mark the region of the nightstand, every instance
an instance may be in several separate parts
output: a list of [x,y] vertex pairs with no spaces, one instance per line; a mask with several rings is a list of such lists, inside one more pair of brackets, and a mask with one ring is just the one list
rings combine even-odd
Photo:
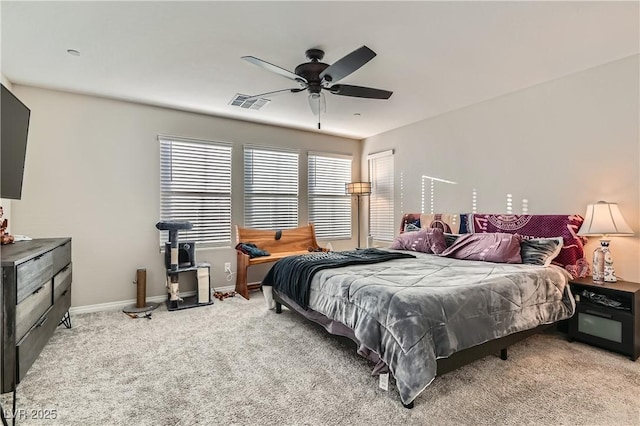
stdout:
[[609,283],[599,284],[592,281],[591,277],[569,280],[571,290],[576,300],[576,313],[569,321],[569,337],[571,341],[575,340],[627,355],[634,361],[640,356],[640,283],[619,280],[615,283]]

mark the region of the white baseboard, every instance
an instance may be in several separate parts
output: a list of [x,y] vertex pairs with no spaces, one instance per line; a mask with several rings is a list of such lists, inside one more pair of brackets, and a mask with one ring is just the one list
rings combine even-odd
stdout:
[[[81,306],[75,307],[71,307],[69,310],[70,314],[94,313],[95,312],[108,311],[121,310],[128,306],[135,305],[137,300],[135,299],[128,300]],[[167,300],[167,295],[163,295],[159,296],[146,297],[146,302],[163,303]],[[217,287],[213,289],[214,291],[225,292],[234,291],[236,286],[224,286],[222,287]],[[181,292],[181,295],[186,297],[191,296],[196,294],[195,290],[194,291]]]

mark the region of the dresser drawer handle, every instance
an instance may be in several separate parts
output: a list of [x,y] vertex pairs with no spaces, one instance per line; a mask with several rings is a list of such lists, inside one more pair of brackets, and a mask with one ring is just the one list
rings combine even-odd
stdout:
[[587,309],[585,312],[589,314],[605,318],[609,318],[609,319],[613,317],[613,315],[609,314],[602,313],[597,311],[592,311],[594,310]]
[[34,291],[33,290],[32,294],[36,294],[40,292],[46,285],[46,283],[44,284],[40,287]]
[[36,325],[36,327],[41,327],[47,322],[48,318],[49,317],[45,317],[41,319]]
[[65,266],[63,269],[62,268],[60,272],[64,272],[68,270],[70,266],[71,265],[69,265]]
[[68,292],[68,289],[66,290],[62,293],[60,297],[61,297],[65,296]]
[[40,259],[45,255],[43,254],[40,255],[33,258],[33,261],[36,261]]

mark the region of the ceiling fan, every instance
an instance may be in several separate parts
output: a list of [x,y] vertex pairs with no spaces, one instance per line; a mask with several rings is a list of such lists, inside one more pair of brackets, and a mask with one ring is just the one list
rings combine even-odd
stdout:
[[[243,56],[242,59],[289,79],[298,83],[300,87],[284,89],[251,96],[253,98],[267,96],[286,92],[297,93],[307,90],[309,102],[312,112],[319,117],[321,112],[326,112],[326,103],[323,91],[324,90],[336,95],[373,99],[389,99],[393,92],[385,90],[359,86],[340,84],[334,84],[360,68],[376,56],[374,52],[366,46],[362,46],[337,61],[331,65],[321,62],[324,56],[324,51],[317,49],[310,49],[305,52],[309,61],[296,66],[294,73],[253,56]],[[320,121],[318,121],[318,129],[320,129]]]

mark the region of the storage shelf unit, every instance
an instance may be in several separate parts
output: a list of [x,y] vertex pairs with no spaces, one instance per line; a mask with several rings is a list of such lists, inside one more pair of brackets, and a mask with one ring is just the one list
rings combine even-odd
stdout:
[[[173,311],[214,304],[211,292],[210,275],[210,265],[205,263],[201,264],[197,264],[194,266],[178,268],[177,270],[167,270],[167,277],[189,273],[196,275],[196,295],[184,297],[182,301],[170,301],[170,294],[169,294],[166,302],[168,311]],[[206,268],[206,285],[201,285],[198,275],[203,273]]]

